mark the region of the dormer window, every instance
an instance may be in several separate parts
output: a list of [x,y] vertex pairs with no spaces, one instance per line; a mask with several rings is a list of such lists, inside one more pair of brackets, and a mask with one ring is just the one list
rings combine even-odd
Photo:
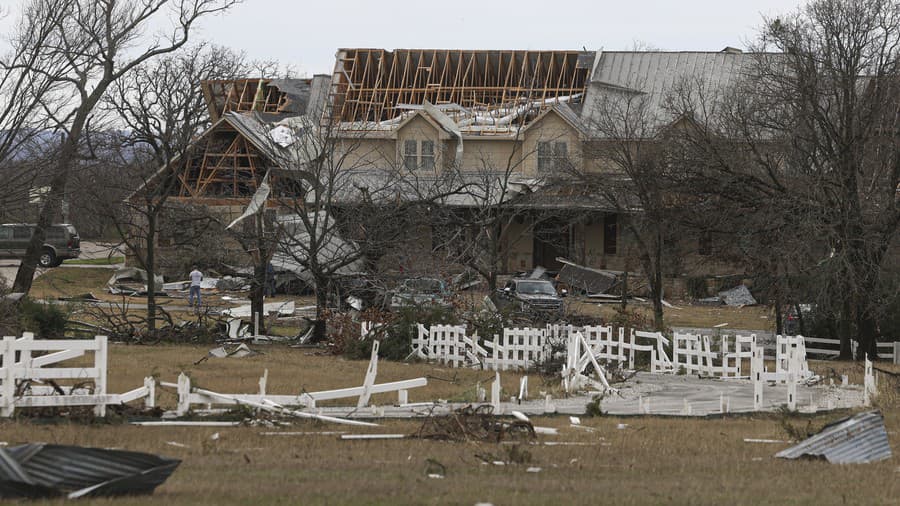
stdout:
[[537,142],[537,169],[539,173],[547,173],[564,170],[567,159],[567,142]]
[[405,140],[403,146],[403,158],[404,168],[408,170],[435,170],[435,145],[434,141],[428,140]]

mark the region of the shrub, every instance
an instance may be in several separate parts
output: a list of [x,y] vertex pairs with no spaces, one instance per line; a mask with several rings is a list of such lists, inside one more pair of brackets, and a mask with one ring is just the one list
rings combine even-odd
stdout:
[[[417,331],[416,323],[420,323],[427,327],[436,324],[457,324],[458,320],[453,309],[432,305],[404,307],[392,315],[392,319],[387,322],[380,343],[379,356],[386,359],[395,360],[403,360],[408,356],[411,350],[411,342]],[[350,358],[359,359],[368,359],[371,353],[372,339],[358,340],[346,339],[344,343],[344,354]]]
[[709,296],[706,278],[702,277],[688,277],[686,280],[686,290],[689,296],[694,299],[701,299]]
[[23,298],[19,304],[19,319],[21,327],[25,330],[35,332],[39,338],[57,338],[64,337],[66,325],[69,317],[68,307],[50,303],[41,303],[29,298]]

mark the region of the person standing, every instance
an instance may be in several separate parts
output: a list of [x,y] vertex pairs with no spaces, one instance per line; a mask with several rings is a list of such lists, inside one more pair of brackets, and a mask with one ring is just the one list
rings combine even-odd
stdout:
[[194,265],[192,270],[189,275],[190,279],[189,298],[189,307],[193,307],[195,296],[196,298],[196,309],[198,313],[201,306],[201,282],[203,278],[203,274],[198,269],[196,265]]

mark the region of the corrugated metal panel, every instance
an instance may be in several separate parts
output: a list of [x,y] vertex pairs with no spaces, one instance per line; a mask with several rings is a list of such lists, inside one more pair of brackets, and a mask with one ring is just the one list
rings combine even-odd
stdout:
[[891,458],[891,451],[882,414],[878,411],[870,411],[840,420],[827,426],[820,432],[797,445],[777,453],[775,457],[793,459],[805,456],[823,457],[832,463],[841,464],[874,462]]
[[91,496],[129,495],[150,493],[168,478],[181,461],[145,453],[56,445],[31,444],[0,450],[0,498],[27,497],[49,497],[68,494],[72,497]]

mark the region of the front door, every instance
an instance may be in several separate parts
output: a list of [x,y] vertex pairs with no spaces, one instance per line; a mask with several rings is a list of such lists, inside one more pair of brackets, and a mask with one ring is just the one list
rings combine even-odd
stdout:
[[571,226],[562,220],[545,220],[535,225],[533,232],[533,267],[541,266],[552,271],[558,271],[564,265],[555,259],[559,257],[569,258],[571,249]]

